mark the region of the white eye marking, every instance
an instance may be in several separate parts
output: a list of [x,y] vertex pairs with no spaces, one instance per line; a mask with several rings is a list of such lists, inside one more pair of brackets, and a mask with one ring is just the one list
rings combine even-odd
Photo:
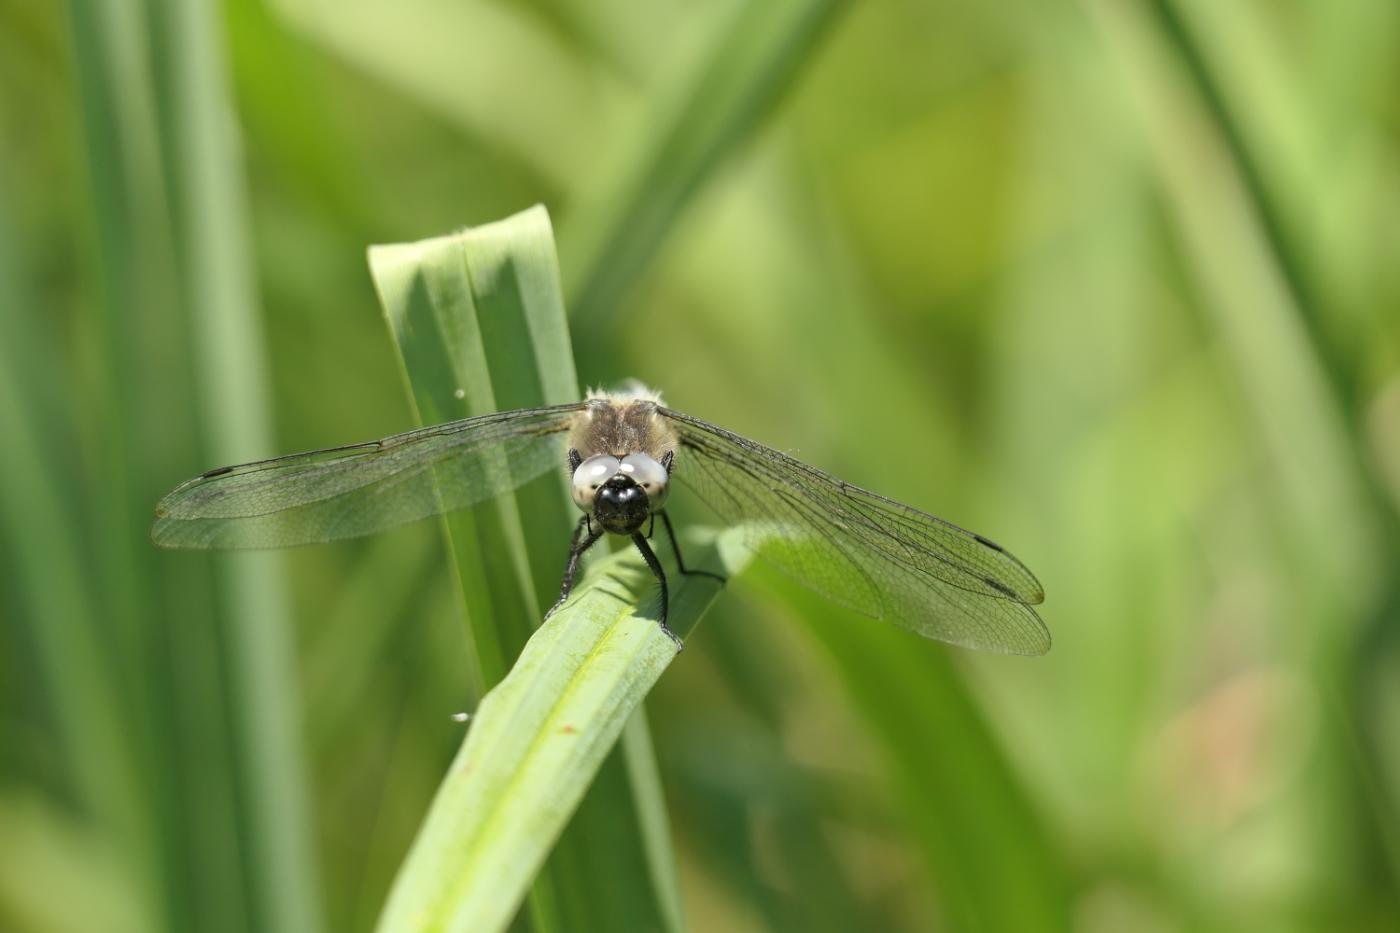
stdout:
[[596,455],[584,461],[575,472],[570,487],[571,497],[577,506],[586,512],[591,511],[595,493],[606,481],[618,472],[620,465],[618,459],[607,455]]
[[668,473],[663,466],[647,454],[637,453],[624,457],[619,466],[620,471],[627,473],[647,493],[649,507],[653,512],[663,507],[668,491]]

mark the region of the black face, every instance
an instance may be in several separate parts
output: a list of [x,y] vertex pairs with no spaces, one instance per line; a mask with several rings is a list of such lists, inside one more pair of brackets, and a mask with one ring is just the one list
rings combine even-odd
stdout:
[[616,534],[630,535],[640,529],[650,514],[648,495],[629,475],[617,474],[610,478],[599,490],[594,501],[593,516],[606,531]]

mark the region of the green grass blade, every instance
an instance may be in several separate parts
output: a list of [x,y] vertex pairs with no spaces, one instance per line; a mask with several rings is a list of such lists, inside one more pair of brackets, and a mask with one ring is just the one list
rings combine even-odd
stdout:
[[[550,223],[544,208],[534,208],[502,221],[432,240],[371,248],[370,263],[419,420],[428,424],[485,412],[575,400],[578,390]],[[634,725],[623,738],[624,750],[606,764],[531,895],[531,918],[536,928],[605,928],[621,920],[660,927],[677,914],[678,882],[656,853],[670,848],[654,758]],[[562,468],[492,502],[444,517],[472,654],[471,680],[478,698],[503,678],[556,594],[568,537],[578,513],[567,497],[565,472]]]
[[1278,480],[1287,518],[1301,541],[1335,541],[1311,567],[1337,599],[1350,600],[1365,591],[1363,551],[1377,533],[1366,502],[1366,489],[1355,468],[1338,399],[1327,390],[1325,371],[1301,323],[1305,318],[1289,285],[1285,256],[1277,252],[1224,132],[1191,89],[1153,21],[1118,4],[1097,2],[1089,4],[1137,102],[1171,215],[1207,310],[1234,360],[1263,444],[1278,467]]
[[[0,315],[0,433],[7,439],[0,447],[0,534],[16,571],[8,581],[20,611],[15,617],[0,613],[0,632],[10,644],[33,646],[19,655],[25,660],[33,659],[68,776],[69,789],[102,830],[123,841],[132,855],[147,855],[139,770],[133,758],[128,722],[120,715],[118,677],[104,656],[101,635],[102,613],[93,601],[78,505],[63,484],[63,465],[74,457],[45,432],[54,426],[53,417],[71,412],[67,399],[55,399],[58,387],[46,377],[57,367],[53,348],[44,341],[34,315],[18,310],[36,306],[15,262],[9,220],[0,212],[0,306],[15,310]],[[149,866],[132,857],[123,880],[142,896]],[[56,893],[54,887],[34,890],[41,902]],[[11,863],[17,875],[22,859],[15,857]]]
[[[1088,4],[1126,80],[1151,147],[1169,215],[1206,313],[1232,363],[1261,448],[1269,456],[1269,493],[1277,504],[1285,562],[1291,566],[1293,620],[1304,635],[1297,661],[1327,700],[1315,759],[1320,780],[1305,795],[1310,806],[1338,781],[1354,782],[1367,793],[1333,801],[1329,818],[1375,835],[1393,884],[1400,875],[1400,835],[1395,800],[1374,771],[1381,754],[1345,696],[1359,648],[1388,626],[1395,587],[1385,565],[1397,538],[1394,515],[1367,464],[1351,364],[1331,344],[1323,319],[1336,317],[1312,289],[1295,245],[1303,239],[1291,230],[1230,109],[1224,103],[1209,61],[1174,4],[1159,0],[1144,11],[1098,0]],[[1329,865],[1339,881],[1359,869],[1337,862]]]
[[[168,44],[163,78],[177,244],[183,249],[181,288],[194,342],[196,389],[213,462],[245,460],[248,451],[274,449],[271,409],[244,188],[232,123],[220,18],[214,4],[202,1],[156,4],[154,29]],[[243,840],[257,926],[273,930],[313,931],[321,928],[318,870],[314,853],[300,730],[300,703],[286,583],[280,554],[223,555],[216,565],[227,607],[225,636],[239,795],[245,804]]]
[[[210,4],[100,4],[74,0],[69,8],[82,114],[99,295],[82,307],[101,371],[92,405],[78,410],[97,442],[92,467],[95,574],[104,599],[94,609],[109,639],[105,659],[124,688],[109,704],[110,713],[125,716],[125,754],[137,760],[143,798],[132,802],[122,820],[135,828],[119,835],[127,861],[171,930],[209,922],[287,930],[319,929],[318,887],[306,810],[287,615],[278,580],[266,558],[227,562],[156,556],[149,544],[149,509],[163,487],[197,464],[247,458],[250,448],[271,452],[252,282],[216,13]],[[119,783],[122,761],[109,764]],[[88,728],[106,733],[101,719]]]
[[[371,247],[370,264],[420,424],[433,424],[477,414],[576,400],[578,393],[547,213],[537,208],[499,223],[416,243]],[[501,679],[548,604],[546,591],[536,586],[535,575],[551,580],[562,571],[563,542],[574,521],[564,492],[562,464],[559,474],[527,484],[520,496],[504,496],[479,508],[454,512],[445,518],[477,667],[473,679],[479,694]]]
[[[536,633],[505,680],[482,701],[468,733],[401,873],[378,928],[383,931],[436,930],[493,931],[507,926],[530,880],[632,714],[678,651],[655,621],[655,582],[639,556],[629,549],[595,566],[573,599]],[[707,577],[680,577],[671,592],[670,622],[679,635],[690,632],[721,587]],[[699,566],[715,566],[716,558],[701,551]]]
[[566,291],[574,318],[587,323],[591,334],[601,330],[624,296],[624,292],[650,260],[686,203],[729,153],[751,133],[778,102],[844,5],[838,0],[782,0],[776,3],[739,4],[710,54],[647,114],[634,142],[588,191],[588,199],[571,215],[562,240],[569,261]]

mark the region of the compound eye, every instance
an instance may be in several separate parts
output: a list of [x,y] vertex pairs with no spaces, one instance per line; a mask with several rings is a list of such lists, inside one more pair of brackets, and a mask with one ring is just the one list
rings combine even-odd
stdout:
[[598,491],[611,477],[619,472],[621,464],[617,458],[607,455],[595,455],[583,461],[574,473],[571,484],[571,496],[576,505],[586,512],[591,511]]
[[647,494],[649,507],[653,512],[663,507],[668,493],[668,483],[669,475],[665,467],[646,454],[630,454],[621,460],[620,471],[633,479]]

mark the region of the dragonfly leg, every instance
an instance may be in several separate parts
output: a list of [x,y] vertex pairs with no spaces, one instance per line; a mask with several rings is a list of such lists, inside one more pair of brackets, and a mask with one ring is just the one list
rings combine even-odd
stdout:
[[565,603],[570,594],[581,555],[602,537],[603,531],[593,531],[589,516],[585,515],[580,518],[572,537],[569,554],[558,600],[548,611],[545,616],[546,620]]
[[683,575],[698,575],[710,577],[723,584],[727,582],[724,576],[712,572],[701,570],[691,570],[686,567],[669,517],[665,511],[659,511],[676,557],[678,568]]
[[684,648],[682,640],[666,626],[669,604],[668,588],[665,574],[660,562],[648,544],[645,537],[638,533],[634,533],[631,538],[659,583],[661,596],[661,608],[659,622],[662,631],[677,645],[678,651]]

